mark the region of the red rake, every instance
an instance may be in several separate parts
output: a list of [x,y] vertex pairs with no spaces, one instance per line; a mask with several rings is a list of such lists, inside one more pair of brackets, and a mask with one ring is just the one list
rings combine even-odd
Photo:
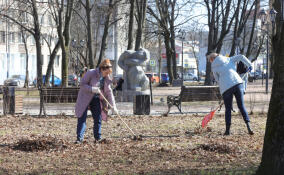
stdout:
[[206,126],[213,117],[216,111],[217,110],[222,107],[223,103],[222,101],[217,108],[216,108],[204,117],[202,121],[202,128],[206,127]]

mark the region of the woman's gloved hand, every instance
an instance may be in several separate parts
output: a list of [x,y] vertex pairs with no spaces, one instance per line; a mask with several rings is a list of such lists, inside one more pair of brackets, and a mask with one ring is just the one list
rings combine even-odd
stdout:
[[113,114],[118,114],[118,110],[116,106],[114,104],[114,107],[112,109]]
[[98,87],[94,87],[96,86],[92,87],[92,93],[100,93],[100,88]]
[[249,68],[248,66],[247,72],[251,72],[252,70],[252,66],[250,66]]

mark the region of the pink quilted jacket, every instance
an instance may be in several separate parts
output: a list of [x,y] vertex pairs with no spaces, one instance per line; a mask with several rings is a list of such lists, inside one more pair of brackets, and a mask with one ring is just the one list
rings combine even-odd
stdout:
[[[77,99],[75,107],[75,113],[78,118],[82,116],[85,110],[86,110],[94,95],[92,92],[92,86],[94,86],[99,82],[100,78],[100,73],[99,69],[90,69],[84,76],[81,80],[80,84],[80,88]],[[111,87],[112,82],[109,77],[105,77],[104,85],[104,89],[102,92],[103,94],[112,106],[114,106],[115,102]],[[103,98],[101,97],[100,97],[102,113],[102,120],[107,121],[107,114],[105,110],[106,106]]]

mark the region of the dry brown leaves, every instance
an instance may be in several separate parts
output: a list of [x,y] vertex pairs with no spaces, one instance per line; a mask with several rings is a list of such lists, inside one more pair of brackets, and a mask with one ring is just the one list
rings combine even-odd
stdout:
[[44,118],[37,118],[26,116],[15,117],[11,116],[0,117],[0,174],[109,174],[226,174],[239,172],[246,174],[252,173],[260,163],[266,116],[251,116],[251,123],[256,135],[252,136],[247,134],[245,125],[241,117],[237,115],[233,116],[232,123],[232,134],[228,137],[223,136],[224,128],[224,117],[221,115],[216,115],[210,122],[207,128],[203,129],[200,127],[203,116],[179,115],[171,115],[167,116],[133,116],[123,117],[126,123],[132,128],[136,135],[141,135],[143,140],[132,140],[131,133],[118,118],[112,116],[107,123],[103,123],[102,131],[103,137],[107,139],[105,143],[94,143],[92,132],[92,118],[87,118],[87,126],[84,143],[79,145],[74,144],[76,137],[76,126],[77,122],[76,118],[59,116]]

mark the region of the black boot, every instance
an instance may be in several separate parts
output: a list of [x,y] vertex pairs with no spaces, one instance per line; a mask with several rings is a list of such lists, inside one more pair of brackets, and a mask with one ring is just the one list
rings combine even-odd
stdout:
[[252,135],[255,133],[251,130],[249,122],[246,122],[246,124],[248,131],[249,134]]
[[225,135],[230,135],[230,125],[226,125],[226,130],[224,134]]

